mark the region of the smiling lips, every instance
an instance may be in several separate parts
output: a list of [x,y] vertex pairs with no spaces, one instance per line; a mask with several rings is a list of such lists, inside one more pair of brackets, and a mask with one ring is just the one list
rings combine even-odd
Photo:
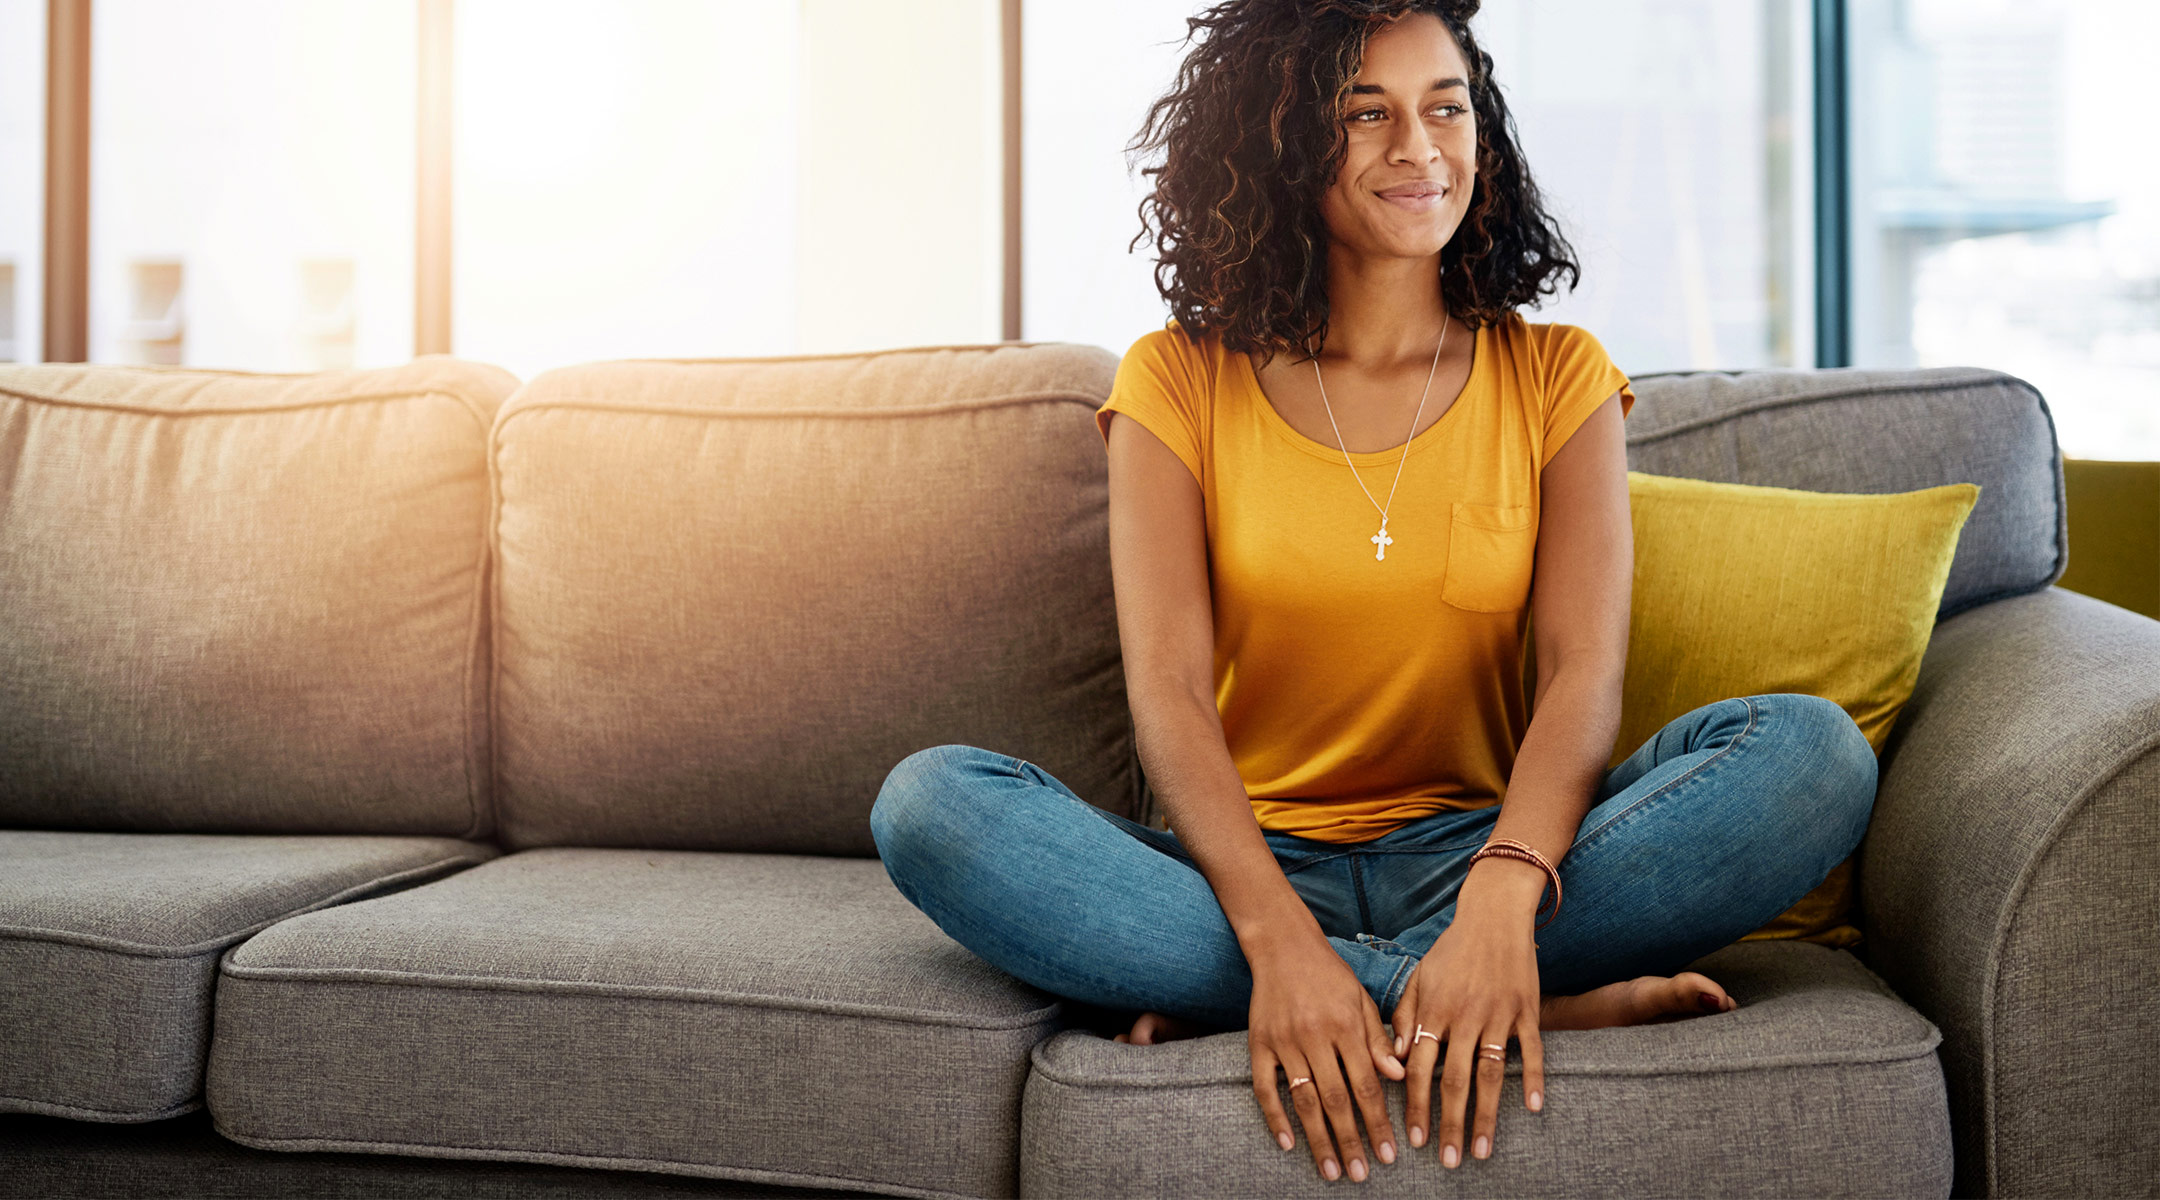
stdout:
[[1446,189],[1442,183],[1432,180],[1418,180],[1397,185],[1375,193],[1390,204],[1413,212],[1431,211],[1445,197]]

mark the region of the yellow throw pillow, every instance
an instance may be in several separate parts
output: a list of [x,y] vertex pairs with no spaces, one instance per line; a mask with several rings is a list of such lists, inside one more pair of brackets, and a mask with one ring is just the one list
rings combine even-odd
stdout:
[[[1787,692],[1819,695],[1842,705],[1878,754],[1918,677],[1961,530],[1981,490],[1966,482],[1892,494],[1842,494],[1712,482],[1628,472],[1634,541],[1634,583],[1621,727],[1610,766],[1616,766],[1671,720],[1708,703],[1739,696]],[[1854,897],[1853,859],[1849,857],[1797,905],[1741,940],[1797,938],[1835,947],[1851,946],[1862,937],[1851,921]]]

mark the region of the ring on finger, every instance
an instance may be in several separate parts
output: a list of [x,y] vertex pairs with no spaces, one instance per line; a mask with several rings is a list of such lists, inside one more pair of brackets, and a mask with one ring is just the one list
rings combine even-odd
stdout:
[[1292,1089],[1300,1085],[1311,1084],[1311,1077],[1307,1076],[1302,1076],[1290,1080],[1287,1086]]
[[1417,1026],[1411,1045],[1415,1046],[1419,1040],[1429,1038],[1439,1044],[1441,1040],[1437,1034],[1427,1031],[1421,1024]]

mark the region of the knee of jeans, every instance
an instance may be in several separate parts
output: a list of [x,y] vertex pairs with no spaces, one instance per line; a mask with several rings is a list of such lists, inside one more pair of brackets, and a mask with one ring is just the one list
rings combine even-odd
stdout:
[[1793,694],[1793,718],[1806,729],[1802,739],[1817,762],[1820,774],[1814,785],[1824,802],[1839,804],[1845,830],[1856,844],[1870,817],[1877,789],[1878,760],[1874,750],[1851,716],[1837,703],[1821,696]]
[[951,826],[967,823],[968,818],[958,810],[976,793],[964,784],[975,759],[989,753],[973,746],[952,744],[929,747],[906,756],[887,774],[870,813],[871,834],[881,856],[889,866],[908,857],[913,849],[925,845],[937,846],[949,840]]

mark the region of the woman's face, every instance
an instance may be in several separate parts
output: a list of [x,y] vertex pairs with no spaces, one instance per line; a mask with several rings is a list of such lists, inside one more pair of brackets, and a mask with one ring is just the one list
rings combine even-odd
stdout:
[[1475,181],[1477,150],[1476,116],[1470,107],[1469,68],[1453,37],[1439,17],[1421,12],[1404,16],[1368,38],[1361,67],[1340,115],[1345,127],[1346,151],[1340,172],[1322,200],[1322,215],[1333,242],[1369,256],[1418,258],[1437,254],[1456,230],[1468,208]]

